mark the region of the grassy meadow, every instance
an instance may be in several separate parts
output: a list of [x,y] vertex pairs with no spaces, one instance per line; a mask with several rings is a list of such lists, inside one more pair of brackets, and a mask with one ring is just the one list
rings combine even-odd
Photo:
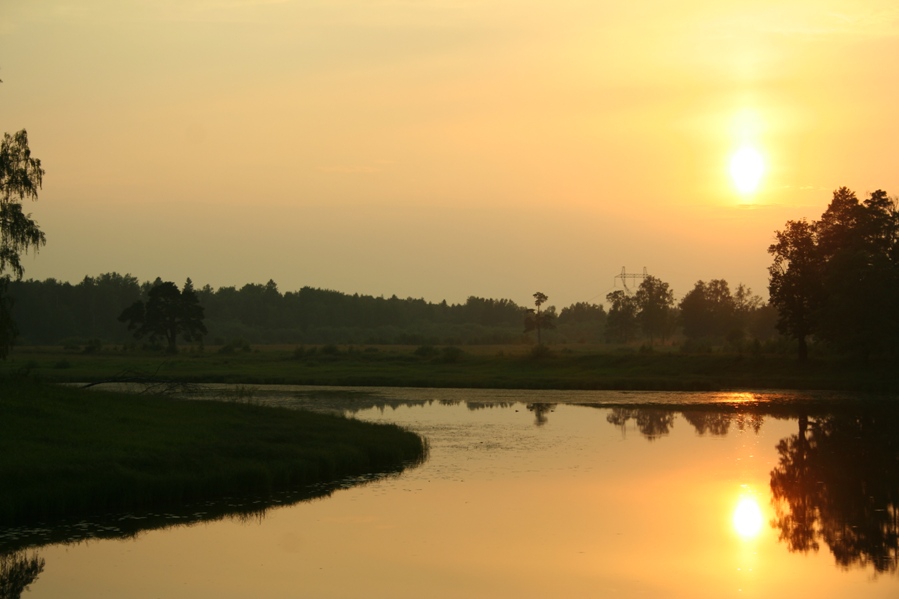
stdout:
[[536,356],[532,346],[344,346],[328,345],[324,346],[261,346],[223,352],[218,347],[184,348],[176,355],[112,348],[98,349],[88,352],[36,347],[17,348],[10,359],[0,365],[0,373],[26,372],[43,380],[58,382],[90,382],[123,378],[145,378],[204,383],[502,388],[688,390],[757,389],[816,389],[886,391],[899,389],[899,375],[891,363],[874,361],[866,364],[828,357],[814,357],[801,366],[792,354],[715,351],[689,355],[672,346],[658,346],[654,349],[580,345],[552,346],[547,354]]
[[393,426],[378,425],[327,415],[237,403],[175,400],[163,397],[104,392],[90,392],[13,377],[1,377],[0,382],[0,476],[0,525],[41,521],[127,510],[156,509],[225,496],[267,496],[278,491],[374,472],[396,470],[426,457],[426,442],[417,435]]

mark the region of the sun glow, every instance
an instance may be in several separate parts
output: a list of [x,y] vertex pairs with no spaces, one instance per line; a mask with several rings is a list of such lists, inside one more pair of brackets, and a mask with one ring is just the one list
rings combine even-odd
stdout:
[[742,194],[749,194],[754,192],[758,187],[764,172],[764,163],[761,154],[754,148],[750,146],[743,146],[732,155],[730,162],[730,173],[736,188]]
[[763,521],[762,513],[757,501],[751,497],[742,497],[738,503],[733,513],[732,520],[734,529],[741,538],[748,539],[755,538],[761,532]]

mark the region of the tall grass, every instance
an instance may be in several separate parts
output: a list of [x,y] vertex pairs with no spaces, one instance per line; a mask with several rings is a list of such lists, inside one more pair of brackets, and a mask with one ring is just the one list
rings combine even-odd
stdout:
[[118,393],[90,392],[5,377],[0,380],[0,525],[133,509],[159,508],[226,495],[263,494],[370,472],[394,470],[426,458],[426,442],[417,435],[395,426],[378,425],[334,416],[253,405],[246,403],[199,402]]

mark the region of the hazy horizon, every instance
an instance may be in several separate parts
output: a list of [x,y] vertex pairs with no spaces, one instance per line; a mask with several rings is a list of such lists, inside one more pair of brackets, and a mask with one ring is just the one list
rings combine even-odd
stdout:
[[[899,56],[899,7],[890,2],[818,1],[726,3],[696,0],[674,4],[564,1],[560,3],[450,0],[232,1],[205,0],[119,3],[108,0],[10,1],[0,24],[0,131],[27,129],[31,148],[47,170],[39,201],[26,207],[47,235],[47,247],[24,261],[26,278],[72,281],[109,272],[221,287],[275,281],[283,293],[306,286],[352,293],[463,303],[468,296],[510,299],[524,306],[540,290],[559,308],[581,301],[602,302],[621,270],[658,276],[682,298],[697,280],[723,278],[767,298],[768,246],[787,220],[818,219],[838,186],[853,188],[861,200],[877,188],[899,195],[895,144],[899,134],[895,56]],[[734,168],[732,162],[741,151],[756,159]]]

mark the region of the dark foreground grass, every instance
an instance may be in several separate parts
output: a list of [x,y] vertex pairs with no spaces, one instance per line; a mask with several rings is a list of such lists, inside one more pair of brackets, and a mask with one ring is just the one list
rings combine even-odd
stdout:
[[224,496],[265,496],[278,491],[364,473],[399,470],[426,457],[426,442],[417,435],[394,426],[379,425],[328,415],[234,403],[188,401],[116,393],[92,392],[0,377],[0,526],[115,511],[156,509]]

